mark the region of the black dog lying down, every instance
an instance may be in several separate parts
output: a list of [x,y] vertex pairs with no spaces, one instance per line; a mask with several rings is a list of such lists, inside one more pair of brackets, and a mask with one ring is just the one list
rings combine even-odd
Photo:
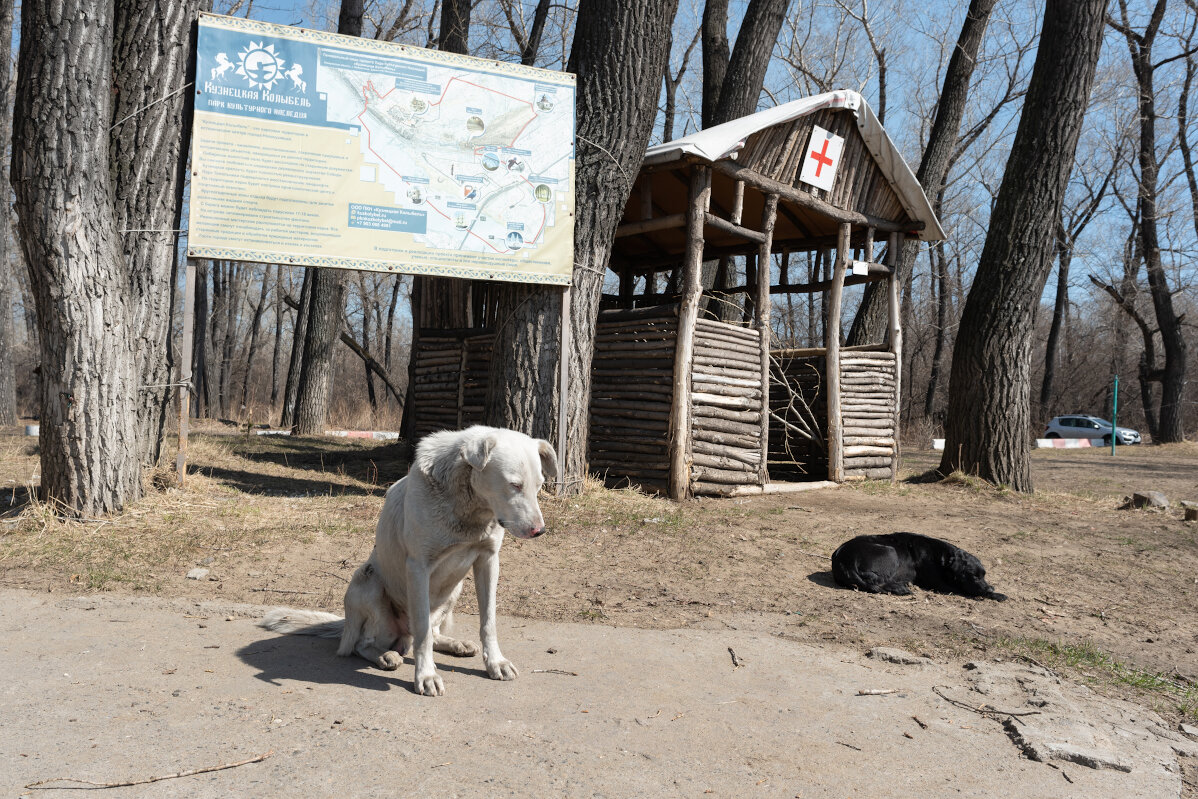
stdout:
[[926,590],[1003,601],[1007,596],[996,592],[985,580],[985,569],[975,556],[945,541],[913,533],[897,532],[892,534],[859,536],[839,546],[832,556],[832,571],[835,582],[844,588],[854,588],[870,593],[911,594],[910,582]]

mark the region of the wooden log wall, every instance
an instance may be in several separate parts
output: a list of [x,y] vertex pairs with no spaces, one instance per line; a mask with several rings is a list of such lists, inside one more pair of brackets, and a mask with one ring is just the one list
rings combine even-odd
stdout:
[[597,325],[593,363],[589,447],[591,469],[614,483],[626,478],[633,483],[664,492],[669,478],[669,452],[667,443],[678,319],[676,305],[657,308],[601,313]]
[[726,495],[739,485],[759,485],[762,452],[761,437],[762,379],[761,373],[762,351],[760,332],[735,325],[699,318],[696,323],[691,379],[691,402],[692,412],[689,455],[691,466],[691,491],[696,494]]
[[[797,482],[828,479],[828,458],[825,438],[827,430],[827,385],[825,376],[826,360],[822,354],[798,358],[778,357],[773,358],[771,373],[770,402],[773,413],[782,416],[785,422],[805,428],[809,426],[814,427],[815,440],[805,438],[777,420],[773,421],[769,428],[769,472],[772,480],[793,481]],[[803,419],[792,405],[791,391],[797,392],[815,417]]]
[[840,361],[844,472],[845,478],[893,479],[897,448],[897,432],[895,428],[897,388],[896,359],[893,352],[843,352]]
[[482,422],[488,382],[489,365],[494,336],[489,330],[470,333],[449,333],[425,331],[412,371],[413,433],[416,440],[438,430],[457,429]]

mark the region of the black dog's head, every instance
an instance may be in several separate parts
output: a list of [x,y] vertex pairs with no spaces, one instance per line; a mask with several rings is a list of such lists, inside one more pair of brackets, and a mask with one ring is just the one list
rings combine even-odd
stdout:
[[995,591],[993,587],[985,580],[985,569],[977,557],[966,551],[953,547],[953,551],[949,553],[945,564],[949,573],[952,577],[957,592],[963,595],[972,597],[993,599],[999,601],[1005,601],[1008,597]]

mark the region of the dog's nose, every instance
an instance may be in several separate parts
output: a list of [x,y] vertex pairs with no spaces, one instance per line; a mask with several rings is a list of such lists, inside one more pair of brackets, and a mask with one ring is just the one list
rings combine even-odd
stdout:
[[530,528],[529,533],[529,538],[534,538],[539,536],[545,532],[545,526],[539,526]]

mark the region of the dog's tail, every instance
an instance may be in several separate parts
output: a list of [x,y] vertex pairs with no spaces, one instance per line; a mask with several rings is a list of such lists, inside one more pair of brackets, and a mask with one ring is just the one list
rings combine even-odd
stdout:
[[258,626],[268,630],[286,634],[308,635],[326,638],[336,638],[341,636],[345,620],[338,616],[324,612],[283,608],[276,608],[269,611],[263,619],[258,622]]

